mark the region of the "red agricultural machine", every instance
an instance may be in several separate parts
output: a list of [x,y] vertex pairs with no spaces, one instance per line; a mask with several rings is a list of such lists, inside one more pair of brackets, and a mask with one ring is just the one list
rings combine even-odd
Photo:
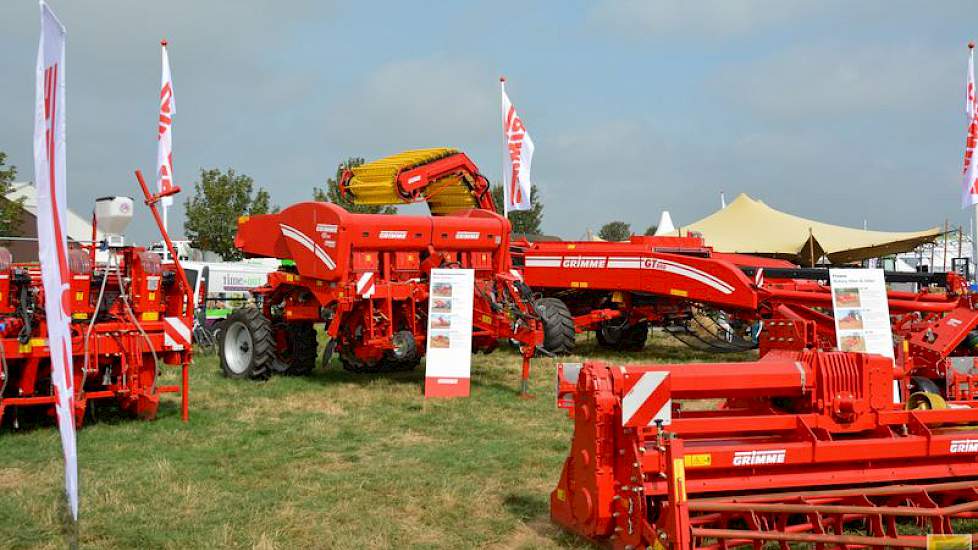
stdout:
[[772,268],[788,269],[794,266],[788,262],[744,255],[716,253],[698,236],[670,237],[633,236],[626,242],[518,242],[512,247],[514,262],[527,284],[550,304],[555,326],[571,327],[565,331],[548,330],[547,349],[555,353],[568,353],[574,345],[574,332],[593,331],[600,346],[621,351],[638,351],[644,347],[651,327],[657,326],[691,347],[716,352],[744,351],[756,347],[755,325],[758,307],[757,280],[745,273],[745,269]]
[[[163,266],[158,255],[134,246],[110,246],[108,241],[69,249],[72,344],[76,423],[80,426],[90,405],[101,401],[113,402],[124,412],[146,419],[155,418],[162,393],[182,392],[182,418],[187,419],[187,369],[191,359],[192,295],[178,263]],[[7,249],[0,249],[0,422],[7,416],[17,426],[21,412],[36,409],[52,415],[55,400],[51,378],[51,367],[44,313],[44,294],[38,264],[16,264]],[[97,200],[95,221],[107,235],[120,235],[131,219],[134,201],[126,197],[107,197]],[[161,385],[157,379],[164,364],[183,366],[182,387]],[[153,205],[161,197],[152,197],[143,183],[148,205]],[[159,225],[164,239],[169,242],[168,235]],[[96,264],[96,255],[106,259]]]
[[324,322],[330,341],[325,354],[338,353],[343,367],[356,373],[413,369],[419,362],[425,346],[429,294],[428,277],[433,268],[465,268],[475,270],[473,349],[488,353],[504,338],[518,343],[524,356],[524,383],[529,360],[544,340],[530,291],[513,271],[509,254],[510,223],[492,210],[487,181],[465,155],[449,148],[411,151],[354,168],[342,178],[341,188],[361,204],[384,204],[426,201],[435,216],[356,214],[328,202],[301,202],[275,214],[253,216],[240,219],[235,245],[247,256],[291,259],[295,264],[270,275],[267,285],[254,290],[261,307],[236,310],[226,321],[220,343],[222,368],[230,378],[259,378],[274,372],[303,375],[314,367],[317,345],[314,324]]
[[[978,519],[978,410],[975,345],[978,340],[978,299],[963,290],[963,282],[949,273],[944,293],[889,293],[896,360],[882,356],[837,352],[829,289],[816,281],[783,281],[758,289],[759,310],[771,314],[760,337],[761,360],[750,363],[658,365],[614,365],[596,361],[559,367],[557,398],[575,421],[572,447],[551,500],[551,518],[567,529],[617,548],[731,548],[763,546],[833,548],[926,548],[925,535],[975,531],[959,522]],[[804,272],[783,273],[801,278]]]
[[330,340],[326,356],[338,351],[344,367],[352,371],[408,370],[418,364],[425,337],[428,272],[437,267],[475,268],[477,283],[475,346],[490,351],[500,339],[517,340],[527,360],[539,348],[551,354],[571,351],[577,331],[595,330],[602,345],[629,350],[643,348],[650,325],[660,325],[688,344],[717,351],[738,351],[757,347],[752,328],[757,306],[756,282],[743,272],[744,267],[791,267],[789,263],[746,256],[716,254],[697,237],[633,237],[630,242],[509,242],[510,223],[496,213],[487,181],[468,157],[452,149],[428,149],[402,153],[350,169],[341,177],[340,189],[360,205],[427,203],[432,217],[352,214],[331,203],[301,203],[275,214],[240,219],[236,245],[247,256],[295,259],[295,266],[276,273],[256,294],[261,298],[261,311],[247,308],[228,321],[221,346],[223,370],[231,377],[262,377],[272,372],[299,374],[312,370],[316,353],[315,323],[325,322]]

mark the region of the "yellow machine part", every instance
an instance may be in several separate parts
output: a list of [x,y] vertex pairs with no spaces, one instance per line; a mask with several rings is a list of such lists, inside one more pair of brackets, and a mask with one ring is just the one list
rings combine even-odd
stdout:
[[[455,148],[432,148],[406,151],[351,168],[353,175],[347,186],[347,190],[353,197],[354,203],[360,205],[378,205],[407,204],[415,201],[398,193],[397,178],[401,172],[459,153]],[[427,201],[432,214],[439,215],[478,206],[472,194],[470,182],[457,175],[450,175],[432,182],[423,190],[423,199]]]

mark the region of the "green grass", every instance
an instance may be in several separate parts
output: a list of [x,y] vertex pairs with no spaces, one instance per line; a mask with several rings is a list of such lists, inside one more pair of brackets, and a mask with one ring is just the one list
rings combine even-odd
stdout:
[[[548,520],[548,500],[570,443],[572,424],[554,405],[554,359],[535,360],[531,388],[537,399],[518,400],[519,356],[508,350],[473,357],[472,398],[425,402],[422,397],[423,370],[392,375],[352,375],[334,366],[301,378],[277,377],[262,383],[229,380],[220,375],[216,358],[199,356],[191,372],[191,423],[180,423],[177,396],[165,396],[157,421],[141,422],[100,411],[97,422],[88,421],[78,435],[82,501],[80,543],[83,548],[361,548],[413,547],[588,548],[587,542],[563,532]],[[59,548],[65,546],[60,523],[62,478],[58,431],[49,424],[15,431],[8,427],[0,433],[0,548]],[[635,355],[609,354],[582,340],[580,353],[611,360],[671,362],[718,359],[657,337],[648,351]],[[167,383],[176,383],[176,372],[170,369]]]

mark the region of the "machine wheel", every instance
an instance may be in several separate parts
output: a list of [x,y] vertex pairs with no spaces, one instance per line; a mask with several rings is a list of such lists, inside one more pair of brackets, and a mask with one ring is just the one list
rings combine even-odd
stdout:
[[221,366],[225,375],[231,378],[241,379],[245,378],[258,379],[266,378],[275,359],[274,355],[275,345],[270,322],[257,308],[245,307],[233,311],[224,323],[219,342]]
[[906,406],[908,410],[936,410],[949,408],[946,402],[939,394],[923,391],[910,395]]
[[284,333],[286,350],[277,352],[276,358],[271,368],[274,372],[286,375],[299,376],[309,374],[315,366],[317,347],[317,336],[316,331],[312,323],[289,323],[279,327]]
[[392,340],[393,340],[394,348],[386,354],[385,370],[398,371],[410,371],[415,369],[420,363],[420,355],[414,335],[409,331],[404,330],[394,334]]
[[649,326],[647,322],[642,322],[624,327],[606,322],[596,331],[596,338],[599,345],[604,348],[620,351],[636,352],[644,349],[649,331]]
[[383,361],[365,361],[358,358],[352,353],[341,352],[340,357],[340,362],[343,369],[349,372],[363,374],[377,373],[382,371],[383,365]]
[[544,348],[551,353],[560,355],[569,353],[574,349],[576,332],[573,318],[565,303],[557,298],[549,297],[537,300],[534,304],[543,324],[544,330]]

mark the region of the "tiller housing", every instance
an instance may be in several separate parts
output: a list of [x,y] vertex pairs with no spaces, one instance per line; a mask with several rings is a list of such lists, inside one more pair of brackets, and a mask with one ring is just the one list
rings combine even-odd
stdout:
[[[899,338],[897,361],[881,356],[818,350],[819,333],[813,321],[772,322],[771,334],[762,334],[762,360],[751,363],[657,365],[563,364],[559,372],[559,404],[570,411],[575,427],[571,451],[551,500],[552,519],[570,530],[618,548],[733,548],[775,541],[784,549],[791,542],[814,546],[847,548],[926,547],[922,533],[945,534],[954,532],[953,519],[973,519],[978,503],[978,410],[965,392],[974,366],[956,367],[946,353],[936,362],[913,339],[919,335],[931,346],[940,341],[939,328],[958,325],[951,313],[917,326],[907,339]],[[949,296],[933,304],[956,305]],[[970,297],[963,296],[957,305],[970,304]],[[909,520],[916,520],[914,529],[903,528]]]

